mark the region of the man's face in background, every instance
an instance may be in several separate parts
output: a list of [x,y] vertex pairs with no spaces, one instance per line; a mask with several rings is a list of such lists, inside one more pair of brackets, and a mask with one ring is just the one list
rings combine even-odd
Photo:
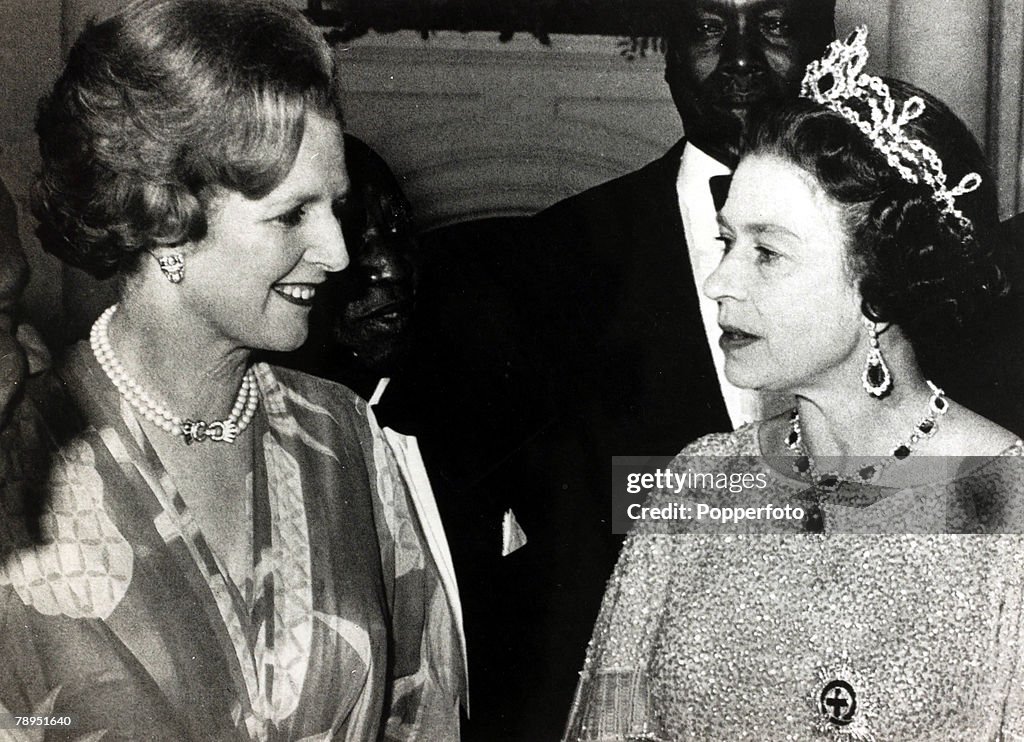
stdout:
[[807,64],[820,56],[834,35],[834,0],[677,0],[668,14],[666,78],[689,141],[727,164],[734,165],[740,140],[752,109],[762,102],[796,95]]
[[333,323],[333,342],[354,356],[355,361],[366,370],[384,376],[390,376],[400,369],[408,354],[412,341],[417,275],[415,260],[417,244],[407,202],[397,187],[391,192],[380,184],[353,185],[359,189],[346,209],[352,216],[344,217],[346,241],[353,259],[348,269],[330,278],[327,288],[331,295],[329,310]]

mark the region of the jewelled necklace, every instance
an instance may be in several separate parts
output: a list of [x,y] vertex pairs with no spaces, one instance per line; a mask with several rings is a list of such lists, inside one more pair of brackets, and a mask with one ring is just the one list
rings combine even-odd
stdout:
[[119,307],[114,304],[103,312],[93,325],[90,335],[90,345],[98,363],[123,398],[131,404],[143,417],[171,435],[181,435],[187,445],[206,440],[231,443],[246,429],[252,420],[259,403],[259,393],[254,371],[250,367],[243,376],[239,391],[229,416],[224,419],[211,422],[181,418],[173,414],[146,392],[126,371],[112,349],[108,333],[110,320]]
[[928,413],[916,426],[908,439],[897,444],[890,455],[868,463],[858,469],[853,477],[846,477],[834,470],[822,472],[812,456],[804,448],[798,410],[793,409],[790,419],[790,430],[784,440],[786,445],[797,457],[792,466],[793,471],[802,477],[810,480],[817,490],[825,492],[835,492],[843,483],[870,484],[877,482],[884,470],[894,463],[908,458],[922,440],[933,437],[938,428],[938,419],[948,411],[948,402],[943,391],[934,385],[930,380],[925,380],[932,392],[928,405]]

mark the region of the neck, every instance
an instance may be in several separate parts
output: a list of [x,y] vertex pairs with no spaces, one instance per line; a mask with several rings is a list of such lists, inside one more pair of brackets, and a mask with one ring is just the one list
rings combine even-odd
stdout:
[[902,342],[883,349],[886,362],[893,376],[894,384],[890,393],[883,399],[872,397],[862,388],[860,376],[844,371],[842,383],[797,391],[796,400],[805,451],[815,456],[847,456],[882,457],[890,455],[896,443],[905,442],[926,414],[932,393],[908,344]]
[[109,329],[110,346],[127,373],[149,394],[162,402],[175,414],[209,421],[226,417],[234,404],[249,358],[249,350],[216,340],[208,329],[182,325],[177,318],[185,314],[158,308],[136,299],[126,298],[112,318]]
[[728,132],[715,128],[710,130],[708,124],[702,119],[692,122],[688,127],[684,118],[683,123],[686,140],[733,171],[738,163],[742,128],[739,122],[735,122],[735,130],[730,126]]

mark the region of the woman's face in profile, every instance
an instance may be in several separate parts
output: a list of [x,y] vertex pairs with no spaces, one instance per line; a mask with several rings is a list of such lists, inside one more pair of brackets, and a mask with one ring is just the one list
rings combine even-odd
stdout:
[[341,130],[337,123],[313,112],[306,114],[304,137],[292,167],[283,181],[262,199],[250,199],[235,191],[225,191],[215,196],[207,210],[208,234],[186,254],[185,278],[179,286],[182,305],[200,320],[194,324],[209,336],[196,339],[236,347],[285,351],[301,346],[308,332],[308,316],[317,288],[330,272],[345,269],[349,259],[336,212],[349,187],[345,165]]
[[867,347],[861,318],[861,299],[845,264],[846,242],[840,206],[819,188],[810,175],[781,158],[765,155],[746,156],[737,167],[726,203],[719,216],[721,238],[725,248],[721,263],[704,284],[705,294],[718,302],[718,322],[724,333],[720,342],[725,354],[725,374],[738,387],[792,392],[848,384],[850,379],[858,379],[863,358],[858,348]]

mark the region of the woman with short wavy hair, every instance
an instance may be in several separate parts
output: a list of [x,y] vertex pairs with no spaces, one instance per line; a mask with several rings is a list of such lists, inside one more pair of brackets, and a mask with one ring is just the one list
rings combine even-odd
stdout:
[[641,520],[626,540],[595,627],[565,738],[573,740],[1008,740],[1024,733],[1024,479],[1021,468],[1024,445],[1010,433],[945,396],[940,366],[927,378],[918,357],[950,342],[957,328],[1003,288],[986,239],[995,221],[994,193],[984,185],[983,158],[967,128],[941,103],[909,85],[862,74],[867,55],[863,28],[808,68],[800,100],[764,113],[749,134],[718,224],[725,254],[703,289],[718,304],[726,376],[737,386],[792,394],[794,409],[784,415],[699,439],[676,456],[665,479],[674,485],[648,492],[647,507],[663,519]]
[[[81,33],[53,90],[40,105],[38,127],[43,165],[34,203],[44,247],[74,266],[120,279],[121,299],[95,322],[89,342],[74,346],[47,395],[36,397],[54,452],[41,505],[42,539],[9,554],[0,573],[0,704],[16,715],[41,714],[66,721],[72,736],[95,732],[108,740],[254,739],[261,740],[456,738],[459,694],[451,614],[391,451],[364,403],[346,388],[249,359],[252,350],[292,350],[304,342],[312,299],[328,274],[345,269],[349,259],[337,214],[348,193],[335,71],[324,38],[296,10],[274,0],[143,0]],[[22,515],[9,497],[1,521],[11,537]]]

